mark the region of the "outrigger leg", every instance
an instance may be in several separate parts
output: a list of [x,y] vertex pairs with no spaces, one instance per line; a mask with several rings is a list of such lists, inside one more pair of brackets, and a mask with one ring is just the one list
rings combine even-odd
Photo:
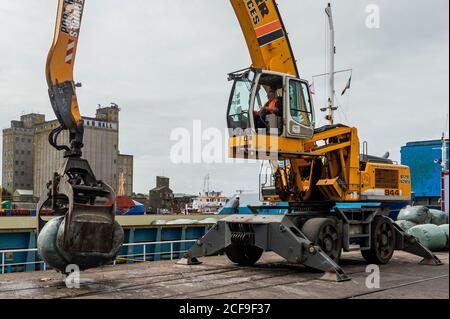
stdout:
[[438,266],[443,264],[441,260],[427,248],[423,245],[413,236],[408,234],[401,229],[401,227],[394,223],[393,224],[396,234],[395,233],[396,241],[396,245],[395,250],[402,250],[417,256],[425,258],[419,263],[426,265],[434,265]]

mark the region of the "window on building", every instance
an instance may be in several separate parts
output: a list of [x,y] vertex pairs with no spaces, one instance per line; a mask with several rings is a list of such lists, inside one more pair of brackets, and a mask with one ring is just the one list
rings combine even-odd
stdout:
[[25,165],[25,162],[23,161],[21,161],[21,165]]
[[27,151],[27,154],[30,155],[31,155],[31,151]]

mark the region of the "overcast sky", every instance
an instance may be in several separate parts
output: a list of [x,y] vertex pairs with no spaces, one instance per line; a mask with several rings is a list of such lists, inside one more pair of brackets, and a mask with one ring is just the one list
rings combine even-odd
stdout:
[[[251,61],[240,29],[228,0],[87,0],[76,64],[75,80],[83,83],[83,88],[77,91],[82,114],[92,117],[98,104],[118,103],[122,110],[120,117],[120,152],[135,155],[134,191],[145,192],[154,187],[156,174],[170,176],[172,189],[176,192],[199,193],[202,189],[202,178],[209,172],[213,188],[232,195],[237,189],[258,190],[259,164],[175,165],[170,162],[170,150],[174,143],[169,140],[172,129],[180,127],[192,129],[192,120],[201,120],[204,128],[213,127],[224,129],[226,125],[225,116],[230,87],[225,75],[229,72],[249,66]],[[449,100],[449,0],[333,0],[337,44],[336,69],[353,68],[353,85],[347,95],[339,99],[341,109],[336,116],[339,121],[359,128],[360,141],[369,141],[369,152],[379,156],[390,150],[393,159],[400,160],[400,147],[408,141],[438,139],[444,129]],[[11,120],[30,112],[44,113],[49,120],[54,118],[48,98],[44,70],[47,53],[52,40],[57,0],[0,0],[0,128],[8,127]],[[327,1],[311,0],[279,0],[279,6],[290,37],[302,77],[310,81],[312,76],[325,72],[326,21],[324,11]],[[367,29],[365,22],[367,15],[365,9],[370,3],[380,6],[381,24],[379,29]],[[318,109],[325,105],[320,93],[316,98],[316,113],[321,125],[323,116]],[[348,78],[347,73],[337,77],[337,91],[342,91]],[[320,90],[322,81],[316,85]]]

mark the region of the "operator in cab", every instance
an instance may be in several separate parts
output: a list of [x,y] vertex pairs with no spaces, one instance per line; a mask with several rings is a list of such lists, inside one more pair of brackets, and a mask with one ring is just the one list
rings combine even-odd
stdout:
[[275,88],[271,87],[268,93],[268,100],[263,107],[259,110],[255,112],[256,128],[267,128],[266,121],[266,116],[272,114],[279,116],[281,115],[282,105],[280,99],[277,97]]

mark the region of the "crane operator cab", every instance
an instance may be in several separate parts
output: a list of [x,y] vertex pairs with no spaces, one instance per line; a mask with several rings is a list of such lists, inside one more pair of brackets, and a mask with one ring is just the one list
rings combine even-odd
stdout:
[[229,101],[227,117],[228,125],[231,141],[230,146],[234,148],[232,157],[240,157],[237,153],[237,147],[250,148],[250,144],[256,149],[261,150],[260,142],[269,140],[265,137],[272,137],[271,141],[276,141],[280,138],[285,138],[291,141],[309,139],[314,135],[315,122],[314,111],[308,82],[286,74],[252,68],[229,74],[229,80],[234,82]]

